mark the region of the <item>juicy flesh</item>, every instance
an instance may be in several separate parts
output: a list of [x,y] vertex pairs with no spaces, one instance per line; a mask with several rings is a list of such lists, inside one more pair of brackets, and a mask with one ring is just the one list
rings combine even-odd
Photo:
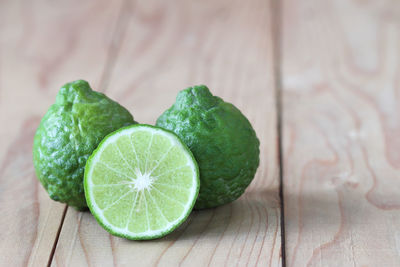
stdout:
[[98,158],[94,160],[95,164],[92,168],[91,181],[92,185],[94,202],[104,220],[112,226],[129,233],[139,233],[156,231],[173,224],[182,217],[190,204],[190,199],[193,195],[193,178],[195,174],[194,167],[189,155],[183,150],[180,144],[175,143],[166,136],[156,133],[151,133],[144,131],[138,131],[128,135],[120,136],[106,145]]

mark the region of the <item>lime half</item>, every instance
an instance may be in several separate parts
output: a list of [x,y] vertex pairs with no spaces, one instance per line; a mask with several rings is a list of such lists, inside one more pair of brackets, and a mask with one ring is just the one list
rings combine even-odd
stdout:
[[192,154],[185,144],[173,133],[153,126],[137,124],[120,129],[107,136],[93,153],[87,162],[85,169],[84,189],[87,202],[92,213],[98,222],[111,234],[133,240],[153,239],[161,237],[171,232],[181,224],[187,218],[193,207],[199,192],[199,172],[197,164]]

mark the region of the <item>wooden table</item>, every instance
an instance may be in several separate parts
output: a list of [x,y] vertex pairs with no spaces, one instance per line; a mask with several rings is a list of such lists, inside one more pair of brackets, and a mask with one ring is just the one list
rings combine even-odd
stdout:
[[[111,0],[32,1],[2,0],[0,7],[0,266],[7,266],[155,266],[374,266],[400,266],[400,2],[393,0],[370,1],[352,0],[321,1],[317,0],[205,0],[199,1]],[[31,154],[33,136],[40,119],[54,100],[60,85],[79,78],[87,79],[96,90],[104,92],[130,110],[139,122],[154,123],[157,117],[172,104],[178,91],[192,85],[207,84],[215,94],[236,105],[252,122],[261,141],[261,163],[254,181],[241,198],[230,204],[214,209],[193,212],[187,222],[167,237],[155,241],[135,242],[110,236],[96,222],[89,212],[78,212],[66,205],[51,201],[35,177]]]

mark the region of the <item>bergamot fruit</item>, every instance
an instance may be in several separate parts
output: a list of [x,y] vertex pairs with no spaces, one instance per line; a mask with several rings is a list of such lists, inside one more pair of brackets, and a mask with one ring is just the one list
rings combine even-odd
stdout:
[[132,116],[126,109],[103,94],[92,90],[86,81],[78,80],[64,85],[58,93],[55,104],[51,106],[41,121],[34,138],[33,151],[33,161],[38,178],[52,199],[72,206],[79,210],[87,208],[83,186],[84,170],[86,161],[103,138],[108,134],[124,126],[130,125],[135,123]]
[[259,141],[254,130],[246,117],[233,105],[224,101],[220,98],[212,95],[206,86],[195,86],[184,90],[179,93],[173,106],[164,112],[158,119],[156,125],[175,132],[191,150],[199,166],[200,172],[200,192],[195,205],[195,209],[211,208],[231,202],[242,195],[254,177],[259,164]]

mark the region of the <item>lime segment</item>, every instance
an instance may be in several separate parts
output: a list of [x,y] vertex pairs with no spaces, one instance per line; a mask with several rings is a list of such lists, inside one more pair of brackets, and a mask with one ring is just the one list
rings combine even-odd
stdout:
[[100,144],[86,163],[84,186],[86,198],[89,207],[96,220],[109,232],[114,235],[134,240],[151,239],[162,237],[175,229],[187,218],[193,207],[199,191],[199,173],[197,164],[191,152],[174,133],[148,125],[133,125],[119,130],[106,137]]

